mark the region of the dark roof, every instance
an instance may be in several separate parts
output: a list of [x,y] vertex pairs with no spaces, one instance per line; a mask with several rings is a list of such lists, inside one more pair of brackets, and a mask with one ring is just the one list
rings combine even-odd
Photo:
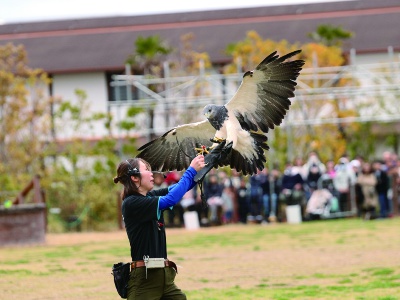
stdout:
[[123,69],[124,61],[134,49],[134,42],[138,36],[159,35],[171,45],[178,45],[182,35],[191,32],[196,36],[192,44],[196,50],[208,52],[213,62],[225,62],[229,59],[223,52],[228,44],[242,40],[250,30],[255,30],[264,38],[275,40],[285,39],[292,43],[296,42],[305,43],[311,41],[306,35],[322,24],[338,25],[355,33],[355,36],[346,42],[345,48],[355,48],[358,53],[386,51],[388,46],[393,46],[395,50],[400,50],[400,2],[396,0],[359,0],[352,1],[264,7],[167,14],[84,19],[21,23],[0,25],[0,45],[10,42],[16,44],[24,44],[27,49],[30,67],[41,68],[50,73]]

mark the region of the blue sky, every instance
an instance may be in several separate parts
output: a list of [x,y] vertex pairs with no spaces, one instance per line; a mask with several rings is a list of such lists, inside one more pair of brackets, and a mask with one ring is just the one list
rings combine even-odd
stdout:
[[185,0],[121,0],[111,1],[99,0],[95,1],[91,0],[0,0],[0,24],[9,23],[49,20],[112,16],[137,15],[159,13],[180,12],[202,10],[209,10],[230,8],[251,7],[271,5],[277,5],[318,2],[334,2],[331,0],[219,0],[203,0],[199,1]]

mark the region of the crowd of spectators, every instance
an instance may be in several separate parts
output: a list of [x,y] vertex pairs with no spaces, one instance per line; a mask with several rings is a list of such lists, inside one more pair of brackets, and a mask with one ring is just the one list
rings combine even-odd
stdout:
[[[168,212],[167,226],[172,227],[176,226],[183,227],[184,223],[183,215],[185,211],[196,211],[202,227],[230,223],[256,223],[267,224],[271,222],[283,222],[287,221],[286,206],[297,205],[301,208],[301,219],[310,220],[326,217],[335,217],[356,216],[366,219],[386,218],[392,216],[394,202],[398,209],[399,201],[398,197],[400,189],[400,162],[396,154],[389,152],[383,153],[382,159],[367,161],[360,157],[351,158],[344,156],[337,161],[330,160],[323,163],[315,152],[310,152],[305,162],[300,158],[296,158],[293,162],[287,163],[282,172],[277,168],[266,168],[254,175],[245,177],[233,170],[229,176],[226,172],[214,169],[206,176],[203,186],[207,206],[201,200],[199,191],[197,187],[187,193],[179,204]],[[179,181],[179,173],[171,172],[163,182],[158,182],[159,185],[169,185]]]

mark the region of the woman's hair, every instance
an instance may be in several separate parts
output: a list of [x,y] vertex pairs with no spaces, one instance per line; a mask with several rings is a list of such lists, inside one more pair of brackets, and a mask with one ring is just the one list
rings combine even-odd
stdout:
[[371,164],[368,162],[364,162],[362,166],[361,171],[364,174],[372,174],[373,172],[373,170]]
[[124,199],[132,194],[137,193],[140,186],[136,186],[132,180],[131,181],[131,176],[137,177],[141,180],[141,175],[139,171],[140,167],[140,162],[143,162],[148,168],[150,171],[150,166],[148,162],[140,158],[132,158],[124,161],[120,162],[117,168],[117,176],[113,179],[115,184],[119,182],[124,185],[124,189],[120,196]]

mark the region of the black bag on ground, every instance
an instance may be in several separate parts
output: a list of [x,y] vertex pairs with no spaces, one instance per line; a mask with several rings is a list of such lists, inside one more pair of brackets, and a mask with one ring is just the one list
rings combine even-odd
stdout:
[[127,298],[128,286],[129,279],[130,273],[130,268],[131,264],[129,263],[124,263],[120,262],[118,263],[113,265],[112,272],[111,274],[113,275],[114,279],[115,286],[120,297],[125,299]]

